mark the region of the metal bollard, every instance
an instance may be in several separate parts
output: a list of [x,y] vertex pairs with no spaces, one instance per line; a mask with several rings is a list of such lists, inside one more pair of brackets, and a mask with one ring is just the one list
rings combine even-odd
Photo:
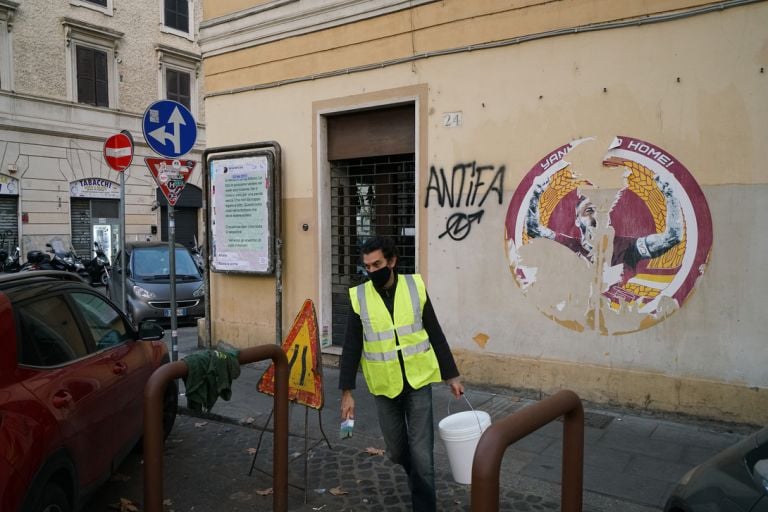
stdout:
[[[146,385],[144,395],[144,504],[146,512],[163,512],[163,439],[162,416],[163,396],[169,381],[187,376],[188,368],[184,360],[162,365],[153,373]],[[273,467],[273,511],[278,512],[288,512],[288,386],[289,370],[287,358],[279,345],[261,345],[241,350],[237,361],[242,365],[271,358],[275,365],[275,380],[274,411],[275,415]]]
[[520,410],[494,423],[485,431],[480,439],[474,455],[472,471],[471,508],[472,512],[499,512],[499,478],[502,459],[507,447],[550,422],[564,415],[564,428],[562,477],[561,512],[582,512],[584,433],[584,415],[581,400],[572,390],[561,390],[553,395]]

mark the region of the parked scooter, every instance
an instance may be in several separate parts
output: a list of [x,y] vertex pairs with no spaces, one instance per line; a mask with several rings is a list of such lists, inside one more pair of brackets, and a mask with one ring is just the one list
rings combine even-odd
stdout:
[[15,252],[11,250],[10,244],[14,241],[13,233],[10,229],[0,233],[0,272],[15,272],[19,270],[18,257],[19,248],[15,246]]
[[43,252],[38,250],[32,250],[27,252],[27,261],[21,266],[20,271],[21,272],[40,270],[56,270],[51,263],[51,258]]
[[0,252],[0,272],[11,273],[17,272],[21,269],[20,258],[20,249],[17,245],[12,253],[4,256],[5,251]]
[[88,275],[82,262],[71,248],[68,250],[64,248],[60,241],[55,241],[56,247],[49,243],[46,244],[47,252],[50,253],[50,264],[54,270],[58,270],[76,273],[82,278],[88,280]]
[[74,272],[76,271],[76,267],[74,258],[71,252],[65,250],[60,245],[55,249],[50,243],[46,243],[47,248],[46,252],[50,254],[50,264],[54,270]]
[[94,242],[95,251],[95,255],[85,266],[85,273],[86,271],[88,281],[93,285],[101,284],[106,286],[109,280],[110,264],[109,260],[104,252],[101,248],[98,242]]

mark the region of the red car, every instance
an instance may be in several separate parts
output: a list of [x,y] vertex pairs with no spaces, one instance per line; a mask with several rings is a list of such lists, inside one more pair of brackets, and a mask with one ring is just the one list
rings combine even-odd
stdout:
[[[145,385],[153,371],[169,360],[162,327],[150,322],[142,323],[137,332],[114,305],[74,274],[48,271],[0,275],[0,511],[66,512],[79,510],[89,493],[107,479],[140,440],[143,432],[143,394]],[[163,425],[167,436],[174,423],[178,398],[178,388],[175,383],[167,387]]]

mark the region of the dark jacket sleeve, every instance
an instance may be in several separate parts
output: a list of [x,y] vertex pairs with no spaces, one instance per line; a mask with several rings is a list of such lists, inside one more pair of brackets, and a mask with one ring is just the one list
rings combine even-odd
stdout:
[[340,361],[339,382],[339,389],[344,390],[351,390],[356,388],[356,378],[362,354],[363,344],[363,334],[362,323],[358,314],[355,313],[350,306],[348,316],[346,333]]
[[427,298],[422,315],[423,324],[428,335],[439,365],[442,379],[447,380],[459,376],[459,372],[447,341],[438,320],[429,297]]

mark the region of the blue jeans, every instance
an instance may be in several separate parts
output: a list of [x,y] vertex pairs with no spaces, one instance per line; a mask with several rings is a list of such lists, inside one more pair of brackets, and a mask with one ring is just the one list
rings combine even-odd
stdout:
[[402,465],[408,476],[414,512],[436,512],[436,503],[434,461],[434,434],[431,385],[427,385],[417,390],[412,389],[407,384],[401,394],[393,399],[381,396],[374,396],[380,425],[389,457],[394,463]]

